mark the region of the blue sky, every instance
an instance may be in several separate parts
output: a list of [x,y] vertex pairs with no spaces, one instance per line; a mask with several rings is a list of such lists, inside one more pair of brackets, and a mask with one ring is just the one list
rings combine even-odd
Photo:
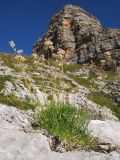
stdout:
[[40,37],[47,31],[50,20],[53,15],[57,12],[66,4],[73,4],[78,5],[85,9],[86,10],[91,13],[99,19],[105,28],[120,28],[120,0],[0,0],[0,52],[8,52],[8,53],[12,52],[8,44],[9,41],[12,40],[16,43],[16,48],[19,49],[23,49],[25,54],[30,55],[32,51],[32,47],[36,40]]

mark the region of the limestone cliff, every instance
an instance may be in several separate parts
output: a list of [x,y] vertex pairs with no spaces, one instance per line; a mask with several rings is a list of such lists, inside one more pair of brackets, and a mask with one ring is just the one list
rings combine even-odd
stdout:
[[77,61],[80,63],[84,63],[92,61],[90,60],[97,62],[95,63],[99,64],[100,60],[104,58],[104,54],[106,51],[110,51],[111,57],[114,62],[118,65],[120,65],[120,29],[104,29],[98,19],[93,16],[81,8],[77,6],[70,5],[66,5],[63,9],[52,18],[50,24],[48,32],[40,39],[36,42],[33,48],[33,52],[40,54],[44,53],[44,44],[45,40],[49,40],[53,41],[53,44],[56,50],[59,48],[61,48],[65,50],[65,58],[67,59],[75,57],[76,54],[78,56]]

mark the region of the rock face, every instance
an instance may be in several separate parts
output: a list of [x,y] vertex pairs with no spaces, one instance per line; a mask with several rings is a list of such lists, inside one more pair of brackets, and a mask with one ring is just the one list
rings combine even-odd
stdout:
[[66,5],[63,9],[52,18],[50,24],[48,32],[40,39],[36,42],[33,48],[33,52],[39,54],[45,53],[44,52],[44,44],[45,40],[51,40],[56,50],[61,47],[65,52],[65,57],[66,59],[73,58],[77,53],[78,59],[76,60],[80,63],[84,63],[93,61],[97,62],[97,65],[99,63],[101,59],[104,59],[104,54],[106,51],[110,51],[111,58],[115,64],[120,65],[120,30],[118,29],[104,29],[99,21],[93,16],[81,8],[77,6],[70,5]]

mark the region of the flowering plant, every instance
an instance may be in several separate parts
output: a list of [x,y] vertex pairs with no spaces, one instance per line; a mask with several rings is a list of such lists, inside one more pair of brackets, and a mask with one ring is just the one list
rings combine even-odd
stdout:
[[23,54],[23,50],[19,49],[18,51],[15,47],[17,45],[13,42],[15,41],[9,41],[9,44],[12,49],[13,49],[14,53],[21,54]]

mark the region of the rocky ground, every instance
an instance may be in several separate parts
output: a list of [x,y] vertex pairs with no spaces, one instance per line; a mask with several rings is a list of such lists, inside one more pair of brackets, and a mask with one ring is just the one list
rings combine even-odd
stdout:
[[[69,160],[76,159],[92,159],[102,159],[119,160],[120,158],[120,111],[120,106],[118,102],[120,93],[119,85],[120,83],[120,78],[117,73],[109,72],[105,72],[97,68],[72,64],[64,64],[64,71],[61,72],[61,65],[59,68],[59,62],[56,64],[51,61],[48,64],[48,61],[44,61],[37,57],[25,57],[24,62],[16,60],[15,55],[9,55],[0,53],[0,58],[0,160],[22,160],[43,159],[47,160],[52,159],[56,159],[60,160],[64,159]],[[56,145],[54,137],[45,131],[43,130],[36,130],[32,127],[35,125],[35,116],[38,110],[42,110],[41,109],[49,99],[51,94],[51,89],[56,90],[58,96],[54,99],[57,101],[63,101],[63,100],[72,104],[76,107],[84,107],[88,109],[91,115],[91,119],[89,125],[89,130],[91,130],[93,136],[98,138],[99,144],[92,149],[88,151],[81,149],[74,149],[71,151],[66,149],[62,143]],[[55,76],[57,79],[57,84],[54,88],[51,83],[55,80]],[[101,98],[103,95],[102,101],[99,96],[96,99],[95,95],[98,95],[102,93]]]

